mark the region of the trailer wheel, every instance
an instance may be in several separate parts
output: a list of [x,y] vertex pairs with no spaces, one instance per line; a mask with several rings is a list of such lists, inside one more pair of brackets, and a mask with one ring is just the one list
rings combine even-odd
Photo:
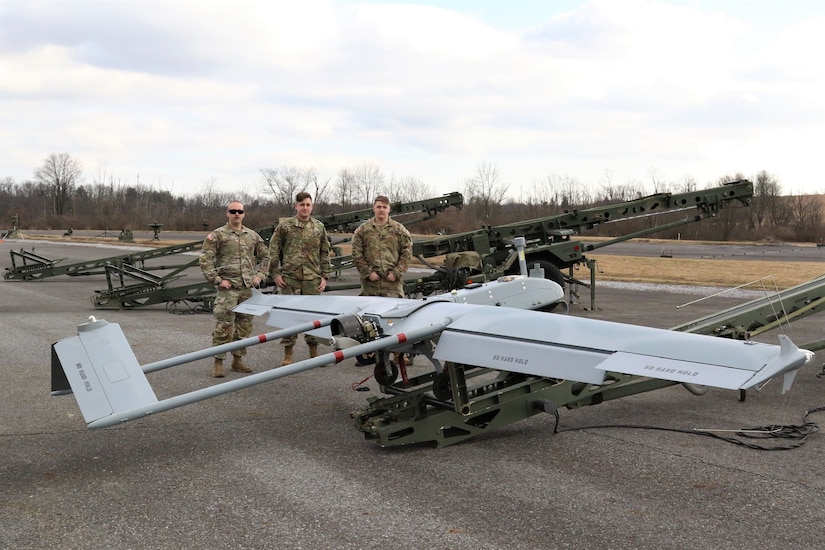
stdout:
[[392,384],[397,380],[399,373],[398,365],[394,361],[382,362],[376,362],[373,373],[376,380],[381,386],[388,386]]
[[449,374],[445,371],[440,373],[435,374],[432,386],[432,390],[435,397],[443,401],[447,401],[452,400],[453,396]]

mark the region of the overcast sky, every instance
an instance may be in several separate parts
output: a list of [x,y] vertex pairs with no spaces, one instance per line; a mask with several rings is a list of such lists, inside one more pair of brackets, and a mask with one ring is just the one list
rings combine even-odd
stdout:
[[322,179],[333,178],[341,168],[374,163],[386,177],[418,178],[436,193],[460,190],[482,163],[494,165],[513,195],[548,177],[574,178],[595,191],[605,184],[696,181],[700,187],[738,171],[751,178],[763,169],[777,177],[785,193],[825,193],[822,162],[825,128],[825,2],[818,0],[497,0],[471,0],[411,2],[332,0],[0,0],[0,176],[25,182],[50,153],[68,153],[82,162],[87,184],[103,172],[123,183],[150,185],[179,195],[200,192],[210,180],[218,191],[258,192],[262,168],[288,166],[315,168]]

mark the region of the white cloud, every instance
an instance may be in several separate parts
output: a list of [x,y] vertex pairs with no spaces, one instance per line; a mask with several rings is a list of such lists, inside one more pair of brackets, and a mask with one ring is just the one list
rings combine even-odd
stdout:
[[0,0],[0,175],[25,180],[51,152],[68,152],[90,166],[104,161],[110,171],[127,178],[141,172],[141,180],[173,182],[176,192],[194,192],[213,177],[223,186],[256,186],[260,168],[282,165],[314,166],[323,177],[333,177],[340,168],[372,161],[388,175],[417,177],[441,192],[451,191],[482,162],[492,162],[514,187],[561,173],[597,186],[608,172],[618,181],[648,179],[652,169],[673,182],[692,174],[701,184],[738,170],[751,175],[764,168],[778,176],[788,190],[825,191],[813,178],[813,143],[825,127],[820,56],[825,7],[792,17],[783,3],[781,23],[754,19],[754,11],[740,12],[738,2],[689,3],[646,0],[596,0],[550,16],[542,3],[542,18],[521,29],[482,15],[483,3],[472,13],[410,3],[332,1],[94,1]]

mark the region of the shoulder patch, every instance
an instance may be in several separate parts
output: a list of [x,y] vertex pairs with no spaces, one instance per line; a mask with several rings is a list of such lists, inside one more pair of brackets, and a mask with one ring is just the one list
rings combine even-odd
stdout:
[[209,233],[206,238],[211,241],[214,241],[215,238],[214,233]]

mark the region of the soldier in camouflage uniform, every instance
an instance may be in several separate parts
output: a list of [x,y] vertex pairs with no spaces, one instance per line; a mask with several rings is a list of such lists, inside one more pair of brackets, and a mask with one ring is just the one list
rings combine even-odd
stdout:
[[404,226],[390,218],[390,202],[386,196],[378,196],[374,201],[373,207],[374,217],[357,228],[352,238],[352,253],[354,264],[361,277],[361,296],[377,296],[404,297],[402,276],[407,271],[412,255],[412,242],[410,234]]
[[[311,194],[305,192],[301,192],[296,195],[295,204],[296,216],[282,221],[276,228],[270,241],[269,253],[270,257],[270,274],[281,294],[288,295],[298,294],[307,295],[318,295],[324,291],[331,273],[330,256],[330,246],[325,226],[319,221],[311,217],[313,205]],[[293,363],[293,351],[297,335],[281,339],[284,349],[284,356],[281,366]],[[318,342],[312,335],[304,335],[311,357],[316,357],[318,353]]]
[[[258,287],[265,277],[269,262],[269,254],[265,243],[258,233],[243,226],[244,205],[234,200],[227,205],[227,224],[213,231],[205,238],[199,262],[204,277],[218,288],[214,311],[217,322],[212,335],[213,346],[248,338],[252,330],[252,316],[233,312],[233,307],[252,296],[251,287]],[[246,355],[246,348],[232,351],[233,358],[231,370],[243,373],[253,372],[241,359]],[[224,353],[215,355],[212,377],[219,378],[224,376],[223,361]]]

